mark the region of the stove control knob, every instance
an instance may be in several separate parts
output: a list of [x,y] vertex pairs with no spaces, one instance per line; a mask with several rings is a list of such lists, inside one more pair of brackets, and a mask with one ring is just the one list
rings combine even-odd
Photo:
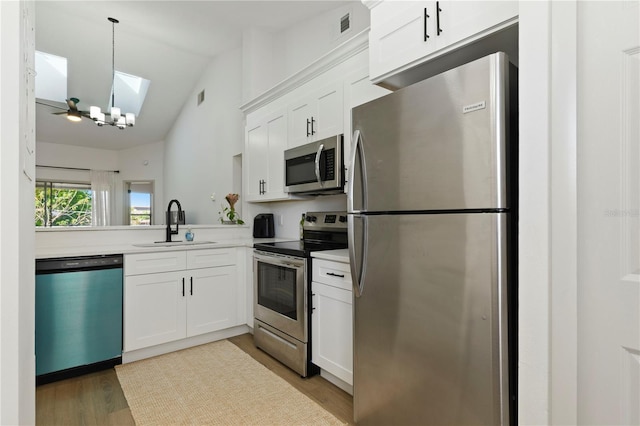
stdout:
[[339,216],[339,220],[342,224],[343,223],[347,222],[347,216]]
[[307,215],[306,217],[306,221],[309,222],[316,222],[317,218],[316,216]]

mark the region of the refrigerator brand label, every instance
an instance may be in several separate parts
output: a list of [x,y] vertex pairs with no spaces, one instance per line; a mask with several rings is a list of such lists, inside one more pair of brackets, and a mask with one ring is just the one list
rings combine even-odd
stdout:
[[463,112],[464,114],[487,108],[486,107],[486,105],[485,101],[481,101],[483,102],[479,102],[469,105],[463,106]]

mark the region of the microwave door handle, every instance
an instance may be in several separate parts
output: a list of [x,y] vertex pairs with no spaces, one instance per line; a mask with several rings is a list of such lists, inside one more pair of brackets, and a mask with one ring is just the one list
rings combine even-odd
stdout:
[[315,160],[315,173],[317,180],[318,183],[322,186],[324,186],[324,183],[321,178],[320,171],[320,162],[321,154],[324,148],[324,144],[320,144],[316,153]]

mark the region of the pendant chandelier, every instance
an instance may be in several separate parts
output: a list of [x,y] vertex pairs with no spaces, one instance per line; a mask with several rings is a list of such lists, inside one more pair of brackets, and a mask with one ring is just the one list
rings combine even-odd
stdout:
[[108,125],[118,127],[119,129],[123,129],[127,127],[131,127],[135,125],[135,114],[131,113],[122,114],[120,108],[115,106],[115,24],[120,22],[116,19],[108,16],[108,21],[112,22],[112,83],[111,104],[110,113],[109,111],[110,120],[106,120],[106,114],[101,111],[100,107],[94,106],[90,106],[90,118],[94,120],[98,126]]

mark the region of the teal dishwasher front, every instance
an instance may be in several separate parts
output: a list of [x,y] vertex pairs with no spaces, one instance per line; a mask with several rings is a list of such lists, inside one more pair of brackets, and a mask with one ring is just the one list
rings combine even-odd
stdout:
[[122,324],[123,288],[122,255],[83,257],[36,260],[36,326],[35,335],[36,367],[37,385],[111,367],[121,363],[122,349]]

